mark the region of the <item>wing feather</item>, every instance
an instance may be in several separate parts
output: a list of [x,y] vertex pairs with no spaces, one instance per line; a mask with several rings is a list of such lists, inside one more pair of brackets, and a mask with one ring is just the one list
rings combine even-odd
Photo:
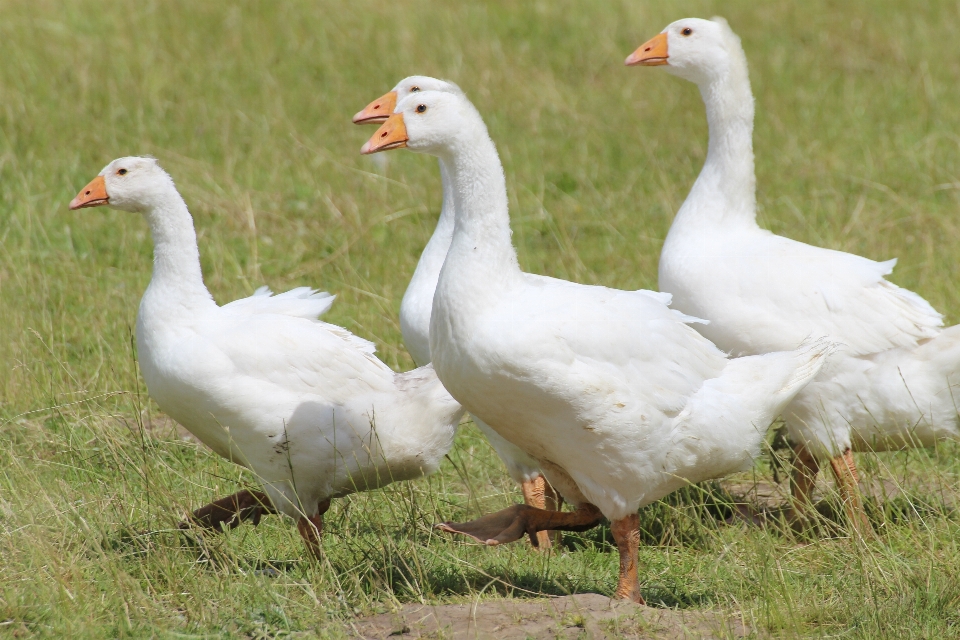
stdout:
[[263,286],[255,291],[253,295],[233,301],[220,308],[234,313],[255,314],[278,314],[302,318],[315,321],[331,307],[336,297],[326,292],[316,290],[309,287],[298,287],[279,294],[273,294],[269,287]]

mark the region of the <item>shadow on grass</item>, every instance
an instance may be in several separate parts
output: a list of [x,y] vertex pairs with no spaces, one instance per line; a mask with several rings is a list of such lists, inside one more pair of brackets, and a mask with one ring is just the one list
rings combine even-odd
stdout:
[[[339,509],[330,515],[325,544],[325,558],[318,564],[308,559],[305,550],[293,552],[290,558],[269,559],[244,546],[236,537],[194,530],[165,529],[146,531],[125,525],[102,539],[102,548],[132,562],[143,562],[151,554],[166,554],[180,562],[189,557],[201,572],[281,578],[285,576],[312,584],[335,585],[344,602],[417,602],[425,599],[494,596],[522,599],[588,593],[612,596],[616,578],[616,550],[608,522],[582,534],[565,534],[561,547],[566,557],[544,560],[537,554],[492,552],[475,545],[455,543],[431,529],[437,514],[420,508],[425,500],[397,495],[390,512],[374,515],[372,511]],[[831,493],[817,504],[812,525],[798,533],[785,523],[783,506],[757,505],[716,483],[707,483],[682,489],[640,511],[641,541],[646,547],[684,547],[710,552],[715,549],[724,527],[743,526],[736,517],[746,504],[764,515],[761,527],[791,543],[845,535],[845,517],[841,502]],[[892,497],[866,499],[867,512],[875,529],[935,518],[953,518],[955,511],[934,496],[903,493]],[[703,608],[726,600],[702,584],[656,577],[657,582],[642,584],[642,593],[650,606],[683,609]],[[934,594],[927,594],[932,602],[942,600]],[[914,606],[934,606],[926,602]]]
[[211,531],[172,529],[146,531],[124,526],[113,535],[103,537],[102,548],[115,552],[127,559],[144,560],[150,554],[171,552],[189,554],[195,563],[201,567],[220,572],[227,571],[238,571],[271,577],[300,570],[311,561],[305,556],[299,559],[269,559],[251,558],[237,553],[225,544],[221,533]]
[[[337,540],[320,566],[304,556],[293,559],[258,559],[232,549],[221,534],[179,530],[142,531],[131,527],[122,529],[103,540],[103,547],[135,562],[144,562],[149,554],[186,554],[203,572],[252,574],[270,578],[285,575],[313,580],[319,571],[337,575],[352,575],[360,590],[369,594],[386,594],[401,602],[418,602],[424,597],[476,597],[480,595],[527,599],[589,593],[613,596],[615,572],[609,573],[609,562],[581,575],[553,562],[539,563],[540,556],[530,554],[530,561],[507,562],[485,554],[487,550],[454,544],[438,553],[424,554],[423,539],[416,543],[398,526],[385,535],[382,528],[377,534]],[[677,583],[644,586],[643,595],[651,606],[686,609],[701,607],[716,601],[716,596]],[[564,549],[616,554],[608,524],[604,524],[585,534],[565,536]],[[451,556],[459,556],[463,562],[449,562]]]

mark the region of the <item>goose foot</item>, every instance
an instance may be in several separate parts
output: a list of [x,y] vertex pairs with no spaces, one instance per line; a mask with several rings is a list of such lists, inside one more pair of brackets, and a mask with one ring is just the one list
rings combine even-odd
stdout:
[[874,532],[865,511],[859,488],[859,478],[851,449],[847,448],[840,456],[833,457],[830,461],[847,517],[849,523],[856,534],[865,539],[874,538]]
[[581,532],[591,529],[600,523],[602,515],[597,507],[588,503],[583,503],[572,512],[550,511],[519,504],[466,523],[457,523],[447,522],[435,525],[438,530],[465,535],[487,545],[493,546],[518,540],[528,534],[535,548],[540,544],[536,534],[541,531],[562,531]]
[[[840,455],[830,459],[830,463],[849,525],[858,536],[864,539],[874,538],[874,532],[865,511],[859,487],[859,477],[851,449],[847,449]],[[794,468],[791,478],[793,505],[788,519],[794,529],[798,529],[815,516],[815,508],[813,504],[813,492],[816,476],[819,471],[819,463],[806,447],[798,444],[794,446]]]
[[[544,479],[545,489],[545,509],[555,511],[562,511],[564,503],[564,498],[551,484]],[[553,545],[561,545],[563,540],[563,535],[562,531],[552,531],[548,534],[552,540]]]
[[[525,504],[530,507],[550,511],[559,511],[562,507],[563,499],[547,481],[541,473],[534,479],[521,482],[521,488]],[[537,531],[535,543],[531,537],[531,544],[536,548],[542,551],[549,551],[553,545],[558,544],[562,541],[562,533],[558,531]]]
[[553,488],[551,484],[544,479],[545,489],[545,508],[548,510],[561,511],[564,503],[564,498]]
[[185,530],[197,526],[205,529],[223,531],[227,528],[232,529],[238,526],[241,522],[251,521],[254,526],[258,525],[263,514],[276,514],[276,512],[265,492],[247,490],[243,490],[236,493],[208,504],[192,512],[189,518],[178,525],[178,529]]
[[640,593],[638,574],[638,554],[640,535],[638,514],[633,514],[624,518],[612,521],[611,530],[619,551],[620,563],[618,586],[616,592],[616,598],[630,600],[639,604],[645,604],[645,600]]
[[321,540],[323,529],[323,516],[330,506],[330,500],[328,499],[318,504],[318,513],[313,516],[301,516],[298,521],[297,526],[298,530],[306,545],[308,551],[314,559],[318,561],[322,559],[322,551]]

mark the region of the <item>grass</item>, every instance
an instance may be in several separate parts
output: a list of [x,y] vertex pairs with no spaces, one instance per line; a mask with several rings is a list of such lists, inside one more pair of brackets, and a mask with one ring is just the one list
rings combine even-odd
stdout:
[[[381,357],[398,370],[412,367],[396,322],[399,300],[439,212],[439,179],[434,161],[405,152],[363,159],[357,151],[372,129],[351,126],[349,116],[409,73],[455,79],[483,113],[505,163],[519,260],[527,271],[624,288],[655,287],[659,245],[703,162],[706,146],[704,110],[694,87],[656,70],[624,69],[623,57],[675,18],[723,13],[745,42],[757,104],[756,146],[761,222],[776,233],[881,259],[901,258],[893,280],[918,292],[956,323],[959,310],[960,198],[960,9],[954,2],[609,2],[341,2],[231,3],[10,0],[0,4],[0,499],[0,635],[70,637],[343,635],[349,618],[411,601],[445,602],[590,591],[613,593],[616,563],[605,529],[567,538],[566,551],[546,558],[519,544],[492,551],[448,540],[429,528],[437,520],[470,516],[517,500],[517,492],[476,430],[465,428],[439,475],[338,501],[329,514],[323,566],[308,564],[294,527],[276,518],[217,537],[191,541],[171,530],[184,511],[251,481],[249,475],[180,436],[150,401],[138,376],[132,330],[139,297],[149,279],[151,246],[144,221],[114,210],[66,211],[68,200],[113,157],[153,153],[174,177],[195,215],[207,285],[220,303],[245,295],[264,282],[276,290],[315,285],[340,295],[328,319],[377,342]],[[691,489],[644,510],[643,586],[650,603],[692,609],[712,608],[743,617],[766,635],[858,638],[954,636],[960,623],[960,528],[952,509],[960,480],[957,445],[859,458],[868,479],[898,480],[907,492],[875,505],[878,541],[857,545],[834,527],[806,537],[718,522],[727,495],[715,486]],[[744,481],[771,475],[766,462]]]

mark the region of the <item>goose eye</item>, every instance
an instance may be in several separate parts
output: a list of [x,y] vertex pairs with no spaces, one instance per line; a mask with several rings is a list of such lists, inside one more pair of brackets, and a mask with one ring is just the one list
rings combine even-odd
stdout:
[[117,171],[117,174],[122,176],[123,175],[127,174],[128,170],[124,168],[122,168]]
[[411,92],[417,92],[421,91],[420,87],[418,86],[414,86],[411,88]]
[[692,28],[688,27],[681,29],[681,35],[686,36],[691,36],[693,32]]
[[416,109],[417,113],[424,113],[427,109],[426,105],[422,104],[419,104]]

